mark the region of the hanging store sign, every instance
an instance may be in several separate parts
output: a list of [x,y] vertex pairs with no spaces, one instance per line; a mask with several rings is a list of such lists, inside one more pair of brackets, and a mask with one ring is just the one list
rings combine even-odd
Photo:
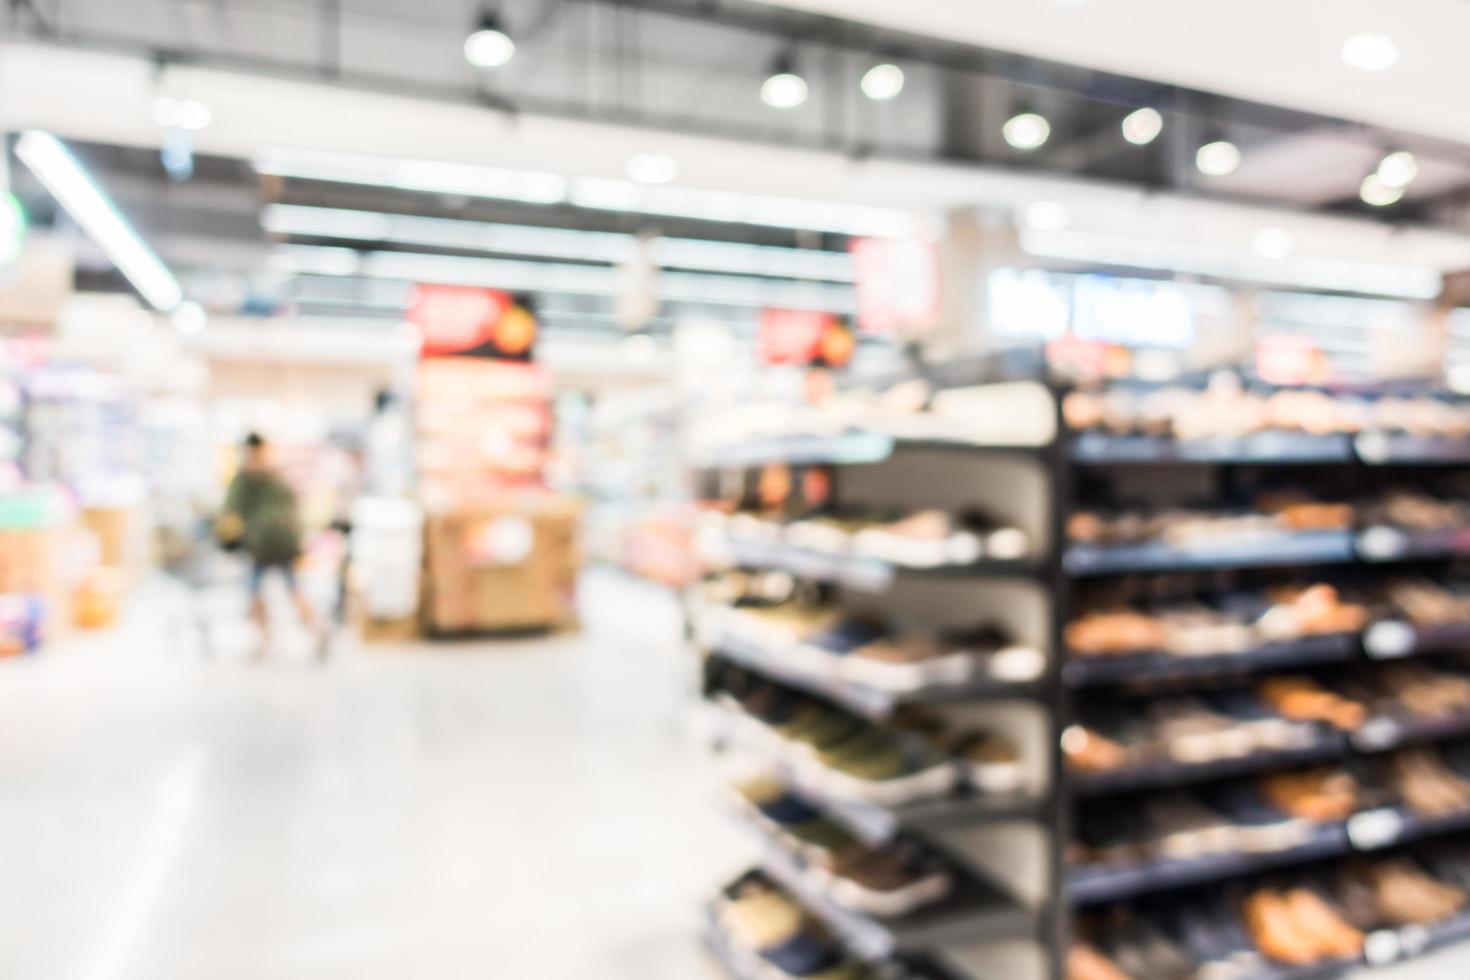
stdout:
[[419,329],[422,339],[421,356],[472,356],[524,361],[531,359],[537,332],[537,324],[533,314],[506,292],[489,288],[420,283],[415,289],[406,312],[407,319]]
[[856,347],[856,341],[850,328],[837,317],[829,313],[801,310],[767,309],[762,311],[758,327],[757,350],[761,362],[767,365],[843,367],[850,363]]

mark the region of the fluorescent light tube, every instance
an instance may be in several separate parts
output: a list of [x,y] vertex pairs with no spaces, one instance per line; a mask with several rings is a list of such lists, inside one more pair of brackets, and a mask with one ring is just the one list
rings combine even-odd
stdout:
[[178,280],[120,214],[112,202],[65,146],[52,134],[28,129],[16,144],[17,155],[96,243],[150,305],[162,312],[171,312],[183,302],[184,296]]
[[[429,247],[619,264],[632,260],[637,255],[637,237],[629,234],[539,227],[296,205],[271,204],[262,210],[261,225],[271,234],[370,242],[388,242]],[[854,281],[853,262],[849,253],[698,239],[661,237],[652,240],[649,246],[652,261],[662,268],[847,283]]]
[[[281,272],[453,284],[480,285],[510,290],[602,296],[616,296],[621,284],[616,268],[561,263],[404,252],[369,251],[357,253],[347,249],[302,245],[279,246],[272,254],[272,266]],[[835,313],[853,313],[857,305],[852,287],[844,285],[701,273],[661,272],[657,279],[657,293],[665,300],[739,307],[782,307],[823,310]]]
[[259,173],[290,178],[386,187],[418,192],[448,194],[550,205],[568,202],[578,207],[723,222],[877,237],[905,237],[915,234],[920,224],[916,214],[900,209],[669,186],[647,186],[627,180],[585,177],[570,180],[556,173],[501,168],[470,164],[389,158],[272,148],[257,154],[253,164]]

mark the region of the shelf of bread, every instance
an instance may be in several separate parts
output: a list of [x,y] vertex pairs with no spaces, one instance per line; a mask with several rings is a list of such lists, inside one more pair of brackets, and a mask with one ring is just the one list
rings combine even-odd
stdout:
[[1093,906],[1079,916],[1070,962],[1076,965],[1075,975],[1100,978],[1133,975],[1157,975],[1164,967],[1181,976],[1230,975],[1262,980],[1282,980],[1359,975],[1363,967],[1382,967],[1412,960],[1428,952],[1470,938],[1470,850],[1463,838],[1409,846],[1371,855],[1327,856],[1299,867],[1278,869],[1264,878],[1216,884]]
[[1470,403],[1437,393],[1339,392],[1249,384],[1232,372],[1217,372],[1203,385],[1118,385],[1101,391],[1084,387],[1066,394],[1062,401],[1063,416],[1073,435],[1073,459],[1087,463],[1193,462],[1291,465],[1360,462],[1371,464],[1453,463],[1470,461]]
[[947,968],[932,957],[912,954],[865,958],[795,894],[763,868],[745,872],[723,888],[706,907],[705,945],[734,980],[800,980],[804,977],[828,976],[862,980],[962,980],[963,975]]
[[843,826],[776,781],[758,780],[741,785],[732,795],[740,822],[752,830],[763,845],[763,868],[866,958],[879,958],[954,941],[983,939],[987,927],[999,935],[1034,929],[1034,918],[1001,889],[928,844],[902,836],[872,845],[852,836]]
[[1046,666],[1046,657],[1036,648],[1014,641],[996,624],[979,623],[968,629],[935,630],[902,626],[869,612],[852,614],[832,605],[809,604],[790,599],[757,605],[731,606],[710,603],[701,605],[695,623],[703,645],[723,658],[827,700],[863,716],[878,720],[890,716],[902,705],[1031,695]]
[[1337,855],[1378,853],[1412,844],[1441,840],[1470,831],[1470,744],[1410,747],[1385,756],[1337,761],[1183,787],[1178,785],[1092,803],[1083,811],[1071,852],[1072,899],[1080,904],[1119,900],[1213,880],[1228,881],[1268,868],[1299,864]]
[[716,707],[720,733],[728,742],[756,755],[791,787],[870,841],[888,838],[900,828],[953,826],[1034,816],[1043,795],[1033,775],[1037,762],[1003,730],[973,723],[965,713],[946,714],[943,709],[911,709],[881,725],[730,664],[713,659],[706,664],[706,691]]

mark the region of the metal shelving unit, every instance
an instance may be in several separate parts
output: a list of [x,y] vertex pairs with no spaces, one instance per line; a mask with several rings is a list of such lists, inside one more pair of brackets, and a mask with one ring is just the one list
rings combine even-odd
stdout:
[[[902,580],[951,576],[1028,582],[1044,591],[1049,603],[1047,670],[1036,682],[1008,687],[983,684],[897,696],[860,690],[780,664],[780,651],[717,641],[713,653],[867,717],[881,719],[905,703],[961,702],[1003,698],[1028,700],[1043,712],[1049,746],[1047,791],[1038,799],[995,801],[971,795],[888,808],[832,799],[792,778],[795,788],[866,840],[978,827],[997,821],[1033,821],[1045,829],[1050,845],[1047,900],[1028,913],[1029,933],[1054,950],[1068,949],[1076,911],[1143,896],[1222,883],[1256,874],[1470,831],[1470,812],[1422,819],[1397,806],[1361,812],[1343,823],[1318,825],[1309,841],[1275,853],[1239,853],[1121,866],[1068,868],[1066,856],[1076,806],[1103,795],[1159,789],[1384,752],[1412,743],[1470,737],[1470,715],[1434,719],[1377,717],[1349,736],[1325,730],[1309,746],[1198,765],[1171,763],[1091,775],[1068,773],[1059,744],[1078,700],[1152,688],[1175,691],[1241,681],[1272,672],[1316,669],[1470,648],[1470,623],[1418,628],[1394,620],[1374,623],[1360,633],[1308,636],[1247,650],[1188,657],[1159,652],[1116,657],[1068,656],[1064,636],[1077,585],[1114,576],[1236,569],[1315,567],[1355,568],[1361,573],[1470,555],[1470,531],[1414,534],[1386,528],[1266,535],[1189,548],[1152,544],[1105,548],[1065,544],[1078,481],[1117,467],[1211,467],[1227,482],[1236,468],[1270,469],[1341,467],[1369,471],[1392,466],[1451,467],[1470,462],[1470,441],[1375,434],[1318,436],[1270,433],[1239,439],[1184,444],[1161,438],[1066,433],[1060,412],[1065,387],[1051,382],[1059,438],[1038,447],[993,447],[861,433],[769,439],[708,454],[700,462],[705,468],[830,465],[840,482],[843,466],[896,460],[907,447],[974,452],[979,460],[1027,461],[1042,471],[1049,488],[1046,532],[1051,546],[1032,560],[933,570],[910,569],[820,562],[783,547],[764,546],[739,553],[740,565],[783,568],[799,576],[880,595]],[[1470,937],[1470,912],[1429,929],[1397,930],[1370,943],[1369,962],[1389,962]],[[924,942],[957,939],[979,942],[992,935],[986,920],[957,911],[937,934],[918,932]],[[1256,980],[1302,980],[1343,975],[1359,964],[1337,962],[1296,969],[1272,968]],[[1053,956],[1049,975],[1062,980],[1065,957]],[[979,383],[950,373],[950,383]],[[820,913],[821,896],[806,896]]]

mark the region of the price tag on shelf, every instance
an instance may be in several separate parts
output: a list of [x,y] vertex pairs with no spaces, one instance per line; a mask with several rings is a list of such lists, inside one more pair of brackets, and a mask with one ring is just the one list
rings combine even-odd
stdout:
[[1393,963],[1403,956],[1403,951],[1398,934],[1391,930],[1379,930],[1366,935],[1364,945],[1364,959],[1370,966],[1379,967]]
[[1355,448],[1361,459],[1371,464],[1380,464],[1386,461],[1390,454],[1392,443],[1391,438],[1383,432],[1367,432],[1358,435],[1355,441]]
[[1384,526],[1375,526],[1366,529],[1357,536],[1357,548],[1362,557],[1371,561],[1390,561],[1402,557],[1407,549],[1407,539],[1399,530]]
[[1402,658],[1414,652],[1416,646],[1417,634],[1411,626],[1401,621],[1383,621],[1371,625],[1364,635],[1364,650],[1370,658],[1382,660]]
[[1347,821],[1347,834],[1354,849],[1360,851],[1375,851],[1391,845],[1397,841],[1403,831],[1403,819],[1399,811],[1389,808],[1382,808],[1357,814]]
[[1355,748],[1366,751],[1376,751],[1389,748],[1397,744],[1401,736],[1401,726],[1394,718],[1376,718],[1368,721],[1350,737]]
[[1425,952],[1430,944],[1431,936],[1428,929],[1422,925],[1412,924],[1399,929],[1399,938],[1402,954],[1405,958],[1417,957]]

